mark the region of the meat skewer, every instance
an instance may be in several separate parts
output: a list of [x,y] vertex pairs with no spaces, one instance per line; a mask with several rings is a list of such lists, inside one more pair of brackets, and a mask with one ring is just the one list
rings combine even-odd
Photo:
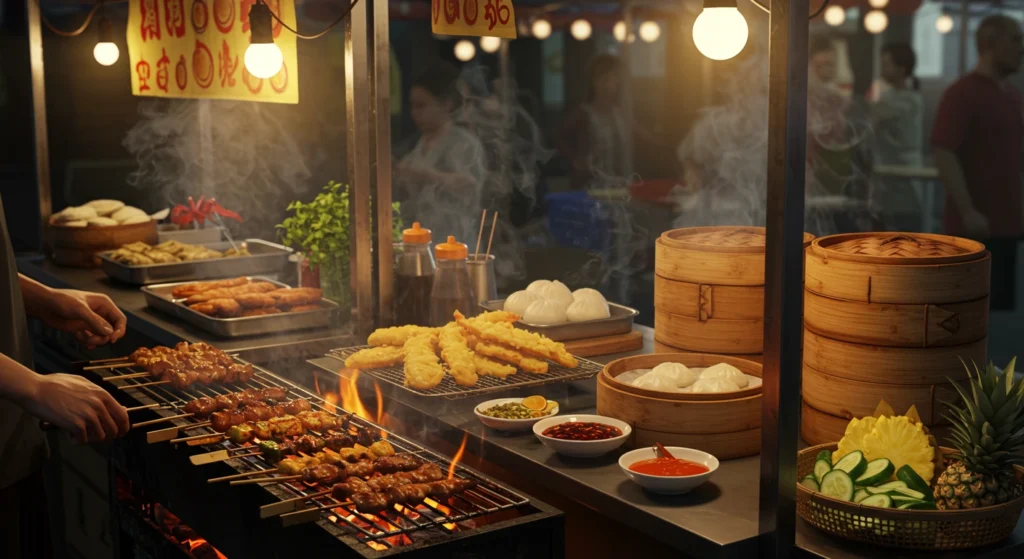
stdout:
[[311,511],[334,509],[343,506],[353,504],[360,513],[377,514],[386,510],[396,504],[401,504],[407,506],[419,504],[429,497],[438,500],[446,500],[454,495],[467,491],[476,485],[476,481],[460,479],[453,479],[419,484],[410,484],[391,488],[385,493],[366,492],[353,495],[350,501],[329,504],[282,515],[282,520],[285,526],[304,521],[296,518],[308,516]]
[[[377,457],[371,460],[365,459],[354,462],[345,461],[341,454],[325,451],[312,456],[282,460],[274,471],[264,470],[257,473],[280,473],[285,475],[278,477],[266,477],[236,481],[231,481],[230,485],[237,485],[272,482],[281,482],[301,479],[308,484],[331,485],[341,480],[355,477],[369,477],[376,473],[387,474],[414,470],[422,466],[422,461],[412,455],[392,455]],[[215,478],[216,481],[225,481],[229,478]],[[236,479],[244,476],[239,474]]]

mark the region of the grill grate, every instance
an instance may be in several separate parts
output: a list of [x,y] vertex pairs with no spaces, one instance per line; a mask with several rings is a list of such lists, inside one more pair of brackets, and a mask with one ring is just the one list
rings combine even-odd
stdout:
[[[474,488],[440,502],[430,499],[414,507],[393,506],[385,513],[373,515],[356,512],[354,505],[343,504],[329,495],[324,495],[311,500],[317,507],[335,506],[319,511],[320,521],[334,524],[351,536],[373,548],[381,551],[414,543],[413,537],[420,533],[430,541],[441,535],[461,532],[472,527],[459,524],[475,518],[528,505],[528,499],[456,463],[454,470],[456,477],[476,481]],[[164,385],[140,387],[128,390],[140,404],[163,404],[153,410],[163,415],[179,414],[186,403],[202,396],[218,396],[248,388],[287,387],[290,395],[308,399],[315,410],[348,412],[339,406],[333,406],[309,390],[254,365],[255,374],[250,381],[221,385],[192,385],[187,390],[179,391]],[[445,471],[451,470],[451,462],[441,455],[426,449],[371,422],[353,415],[352,424],[357,427],[379,430],[398,453],[416,454],[423,461],[436,463]],[[281,490],[271,492],[283,499],[308,495],[324,489],[319,486],[293,481],[274,485]],[[259,456],[244,456],[225,462],[240,472],[274,469],[272,465]],[[169,421],[177,428],[190,434],[218,434],[208,426],[200,426],[198,421],[187,418]],[[230,453],[255,450],[254,444],[240,445],[224,441],[203,446],[207,451],[226,450]],[[142,384],[150,380],[143,378],[108,380],[120,389]],[[101,378],[137,372],[126,367],[95,371]],[[240,364],[248,362],[235,357]]]
[[[473,386],[463,386],[456,384],[450,375],[446,375],[437,387],[427,390],[423,390],[406,386],[404,371],[401,366],[393,366],[384,368],[360,369],[360,371],[373,377],[419,395],[436,397],[441,396],[454,399],[515,388],[537,386],[552,383],[587,379],[595,376],[603,369],[603,365],[583,358],[577,358],[579,363],[578,368],[572,369],[553,363],[549,363],[549,371],[544,374],[533,374],[520,371],[503,379],[490,376],[480,375],[477,384]],[[351,355],[370,346],[357,346],[331,350],[327,355],[343,362]]]

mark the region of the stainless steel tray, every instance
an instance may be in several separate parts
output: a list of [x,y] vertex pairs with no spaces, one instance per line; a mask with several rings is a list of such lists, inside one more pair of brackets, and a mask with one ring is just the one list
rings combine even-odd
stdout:
[[[543,335],[555,341],[565,341],[605,337],[631,333],[635,317],[639,314],[637,310],[615,303],[609,302],[610,317],[604,319],[576,322],[569,322],[562,324],[548,326],[531,324],[521,321],[516,323],[518,327]],[[489,311],[503,310],[504,299],[482,302],[480,306]]]
[[[120,281],[135,285],[144,285],[167,282],[190,280],[194,281],[247,275],[276,274],[286,269],[292,250],[281,245],[258,239],[248,239],[244,241],[251,255],[207,260],[138,266],[129,266],[110,259],[110,251],[98,254],[104,271],[109,276]],[[201,246],[221,251],[231,248],[231,242],[224,241],[212,243],[200,243]]]
[[[192,282],[175,282],[163,284],[146,286],[141,288],[148,306],[177,317],[214,335],[227,338],[256,335],[295,330],[326,327],[330,325],[331,318],[338,306],[335,302],[322,298],[320,302],[321,309],[302,312],[287,312],[273,315],[238,318],[216,318],[194,311],[173,296],[172,291],[175,287]],[[289,288],[286,284],[263,277],[248,277],[254,281],[267,281],[283,288]]]

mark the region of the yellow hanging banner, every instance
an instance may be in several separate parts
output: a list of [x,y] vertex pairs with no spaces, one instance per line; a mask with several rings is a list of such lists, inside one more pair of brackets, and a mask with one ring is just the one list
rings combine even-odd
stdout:
[[[274,43],[282,50],[284,64],[280,72],[270,79],[254,78],[244,68],[244,54],[250,43],[249,11],[257,0],[130,0],[127,34],[133,95],[178,98],[224,99],[297,104],[299,99],[296,36],[284,29],[278,21],[272,19]],[[295,29],[296,16],[294,0],[264,0],[270,10],[291,27]]]
[[491,36],[509,39],[515,39],[517,35],[514,10],[512,0],[432,0],[432,32],[441,35],[472,36]]

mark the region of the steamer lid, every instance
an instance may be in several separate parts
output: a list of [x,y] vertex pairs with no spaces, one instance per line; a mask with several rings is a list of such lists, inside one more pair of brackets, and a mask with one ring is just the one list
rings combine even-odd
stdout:
[[816,250],[823,250],[828,257],[899,264],[935,264],[974,261],[984,256],[985,248],[983,244],[969,239],[942,235],[915,233],[872,232],[866,233],[843,234],[820,238],[813,243]]

